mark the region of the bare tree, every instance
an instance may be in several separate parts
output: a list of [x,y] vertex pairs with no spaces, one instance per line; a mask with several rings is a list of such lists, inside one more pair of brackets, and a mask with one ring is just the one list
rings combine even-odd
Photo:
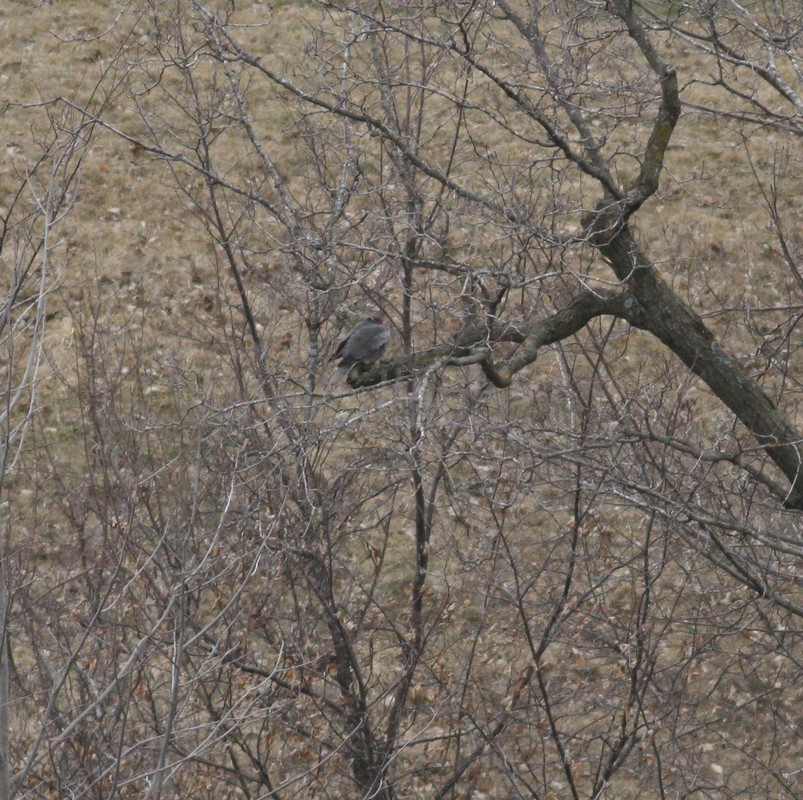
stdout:
[[[0,496],[3,502],[3,527],[0,553],[0,797],[11,797],[12,788],[9,732],[11,728],[12,702],[9,688],[11,655],[17,644],[11,612],[18,587],[8,568],[15,558],[13,489],[6,487],[21,471],[32,422],[39,406],[38,390],[46,370],[44,344],[48,299],[56,286],[64,247],[61,237],[65,218],[72,208],[82,160],[89,143],[92,124],[61,107],[40,109],[44,125],[34,123],[31,128],[39,136],[29,152],[21,152],[8,170],[10,189],[3,200],[0,222],[0,255],[7,267],[0,320],[0,337],[3,391],[0,418],[2,437],[0,441]],[[54,677],[52,692],[58,693],[60,680]],[[44,733],[43,726],[40,730],[39,744]]]
[[[801,751],[795,712],[801,696],[801,481],[798,419],[799,235],[794,221],[800,37],[793,11],[731,3],[496,3],[306,4],[272,10],[192,3],[133,3],[115,20],[107,105],[100,114],[71,104],[120,142],[154,178],[152,199],[213,245],[195,270],[189,313],[162,325],[144,302],[130,311],[98,286],[73,308],[75,369],[57,371],[79,445],[66,445],[31,417],[32,453],[19,461],[37,502],[18,516],[53,564],[20,559],[9,617],[24,633],[21,670],[9,687],[27,716],[11,753],[17,795],[317,797],[796,797]],[[394,337],[383,362],[351,371],[350,390],[331,397],[324,391],[339,333],[376,309],[393,322]],[[751,203],[762,256],[735,261],[731,242],[696,244],[692,234],[719,214],[733,227]],[[728,166],[711,173],[714,134],[729,147]]]

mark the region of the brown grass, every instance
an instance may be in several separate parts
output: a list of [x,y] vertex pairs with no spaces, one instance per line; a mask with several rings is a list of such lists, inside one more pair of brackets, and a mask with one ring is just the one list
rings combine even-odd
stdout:
[[[136,371],[120,397],[146,397],[156,419],[185,411],[202,395],[209,401],[228,392],[232,378],[216,361],[241,326],[233,284],[214,249],[158,161],[100,128],[84,167],[78,198],[57,254],[60,288],[51,298],[47,335],[50,374],[41,389],[42,421],[62,464],[90,468],[77,428],[81,412],[76,393],[81,387],[81,326],[98,325],[120,381]],[[743,308],[784,304],[789,298],[778,276],[780,259],[757,192],[753,167],[766,182],[775,159],[784,156],[786,143],[779,133],[747,141],[737,125],[687,112],[678,124],[660,191],[638,215],[635,225],[665,279],[700,313],[728,349],[749,362],[760,341],[747,330]],[[9,3],[0,13],[0,102],[14,104],[3,116],[5,150],[0,155],[0,199],[31,159],[42,114],[30,106],[60,95],[85,103],[102,70],[116,54],[114,38],[98,37],[112,21],[108,3],[97,0],[35,4]],[[489,550],[482,524],[444,513],[445,537],[432,552],[431,606],[444,609],[460,598],[432,638],[444,673],[460,667],[474,643],[488,697],[502,702],[530,657],[509,644],[519,633],[510,618],[506,592],[513,591],[498,552]],[[638,514],[616,516],[612,509],[610,519],[598,518],[587,532],[584,557],[588,570],[600,564],[624,564],[614,603],[629,611],[642,537]],[[537,505],[523,487],[514,487],[522,505],[511,512],[512,546],[525,563],[547,544],[559,555],[570,519],[560,490],[544,485]],[[600,692],[611,691],[627,678],[608,652],[594,664],[567,639],[553,648],[543,668],[563,696],[582,692],[590,674]],[[297,378],[304,375],[306,349],[297,312],[260,296],[259,275],[251,276],[258,321],[277,344],[276,362]],[[412,548],[411,501],[400,501],[379,593],[402,628]],[[402,461],[405,426],[394,416],[402,403],[332,437],[337,466],[360,459],[384,433],[399,436],[380,456]],[[689,627],[731,600],[690,591],[696,570],[704,570],[679,542],[670,558],[675,568],[655,590],[668,619],[673,595],[682,588],[700,604],[686,608]],[[619,379],[659,380],[669,373],[666,354],[643,336],[631,334],[614,363]],[[303,30],[303,3],[278,7],[269,26],[250,33],[272,57],[292,59]],[[726,431],[731,416],[702,387],[681,382],[670,391],[686,393],[702,439]],[[288,138],[286,109],[267,91],[262,99],[274,133],[268,144],[284,153],[283,168],[288,177],[306,168]],[[532,397],[511,400],[532,415],[533,398],[546,405],[557,360],[545,353],[532,380]],[[381,535],[375,542],[360,539],[344,549],[357,583],[370,579],[371,547],[383,547]],[[414,687],[413,700],[425,711],[447,702],[443,686],[431,675]],[[609,624],[591,601],[568,630],[599,637]],[[639,771],[650,772],[652,754],[645,744],[618,797],[639,797]],[[686,635],[669,632],[661,648],[662,666],[668,669],[681,659]],[[782,197],[789,208],[802,205],[800,182],[789,169],[781,178]],[[361,405],[353,397],[320,411],[333,426]],[[703,703],[713,687],[706,675],[692,675],[687,690],[690,701]],[[489,606],[471,593],[480,573],[501,589]],[[271,747],[293,767],[310,756],[281,741]],[[390,667],[394,638],[386,630],[371,639],[371,646],[386,647],[391,656],[377,658],[378,666]],[[524,758],[543,732],[521,728],[518,755]],[[678,66],[681,79],[706,69],[692,53]],[[743,648],[746,662],[754,640],[735,632],[726,646]],[[110,120],[135,126],[124,107],[111,105]],[[273,254],[259,264],[270,275],[287,267]],[[478,789],[492,797],[497,788],[491,775],[478,777]],[[750,780],[733,761],[732,789]],[[404,756],[408,763],[424,757],[425,745],[416,745]],[[502,435],[487,446],[491,461],[504,447]],[[469,483],[471,474],[461,463],[452,479]],[[646,123],[636,119],[627,130],[643,138]],[[770,669],[757,665],[755,680],[771,681]],[[43,552],[42,570],[64,567]],[[700,769],[711,769],[713,757],[700,750]],[[554,584],[539,587],[546,598],[560,583],[557,571]],[[23,519],[34,513],[22,501],[17,510]],[[455,245],[470,243],[471,235],[457,233]],[[775,392],[776,381],[768,374],[767,389]],[[467,562],[479,564],[475,573],[465,572]],[[385,389],[378,396],[387,401],[395,390]],[[544,413],[551,423],[561,412]],[[186,381],[177,392],[176,374]],[[260,13],[257,4],[243,16]],[[799,752],[789,752],[789,768]]]

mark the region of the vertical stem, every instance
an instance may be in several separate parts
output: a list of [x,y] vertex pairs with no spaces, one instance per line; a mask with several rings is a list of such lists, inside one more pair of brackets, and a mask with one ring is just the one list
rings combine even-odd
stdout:
[[423,638],[423,599],[428,567],[429,537],[429,527],[427,523],[426,500],[423,479],[420,470],[416,464],[412,471],[414,490],[415,513],[416,549],[416,562],[412,590],[411,624],[413,636],[413,651],[410,655],[411,663],[416,662],[420,655]]
[[[0,800],[8,800],[10,796],[9,771],[9,666],[8,662],[9,646],[7,633],[8,623],[7,615],[8,593],[6,566],[6,548],[5,548],[7,520],[4,514],[0,531]],[[2,486],[2,473],[0,473],[0,489]]]

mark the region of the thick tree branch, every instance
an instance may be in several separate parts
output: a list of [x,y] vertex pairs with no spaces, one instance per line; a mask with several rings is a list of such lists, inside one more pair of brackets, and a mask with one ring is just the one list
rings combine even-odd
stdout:
[[623,210],[623,218],[627,218],[636,210],[657,190],[660,173],[663,167],[664,156],[681,111],[676,72],[672,65],[665,63],[653,46],[642,24],[633,11],[632,3],[628,0],[610,0],[609,9],[623,20],[627,27],[629,36],[634,40],[652,70],[660,80],[662,97],[660,106],[646,148],[639,177],[628,190]]
[[661,81],[662,99],[645,152],[640,174],[621,202],[612,198],[603,185],[603,196],[584,220],[589,240],[610,263],[619,280],[631,288],[640,307],[648,310],[645,327],[682,360],[685,365],[701,378],[751,432],[790,482],[791,488],[783,500],[788,507],[803,509],[803,440],[758,384],[739,363],[722,349],[701,319],[658,275],[650,261],[635,242],[627,220],[657,189],[666,151],[681,110],[675,69],[663,61],[650,42],[630,3],[625,0],[610,0],[608,8],[625,22],[629,34]]
[[[480,363],[488,379],[496,386],[502,388],[509,386],[515,374],[535,361],[539,348],[564,339],[577,332],[596,316],[610,315],[624,319],[637,327],[645,327],[646,323],[642,309],[629,292],[607,290],[597,291],[586,289],[573,298],[567,307],[526,327],[517,326],[491,317],[485,323],[468,327],[453,341],[410,356],[352,370],[348,383],[354,388],[372,386],[382,382],[400,380],[440,362],[445,366],[461,363]],[[512,356],[498,363],[493,360],[492,347],[504,341],[521,345]]]
[[687,367],[707,384],[718,398],[729,408],[754,436],[790,482],[791,487],[784,499],[786,507],[803,509],[803,438],[740,363],[723,350],[702,320],[659,276],[634,239],[628,225],[624,223],[620,230],[607,242],[598,241],[598,247],[612,266],[618,277],[630,287],[640,307],[650,311],[645,317],[645,327],[682,360]]
[[661,75],[662,101],[646,149],[639,178],[629,192],[629,214],[634,211],[657,190],[660,173],[663,167],[665,153],[681,111],[676,72],[673,66],[667,64]]
[[604,315],[619,317],[638,327],[642,327],[644,323],[638,305],[627,292],[596,292],[585,290],[574,298],[566,308],[532,325],[526,332],[521,346],[513,356],[495,365],[491,351],[482,362],[483,371],[490,382],[501,389],[510,386],[514,375],[522,369],[535,361],[538,351],[542,347],[567,338],[581,329],[593,318]]

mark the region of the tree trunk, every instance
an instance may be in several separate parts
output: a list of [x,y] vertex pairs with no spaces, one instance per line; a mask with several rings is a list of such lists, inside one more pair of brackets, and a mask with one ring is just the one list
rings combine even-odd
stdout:
[[701,319],[656,273],[651,264],[633,239],[629,226],[625,222],[608,241],[596,243],[601,252],[610,263],[619,279],[627,284],[645,311],[644,326],[682,360],[684,364],[705,382],[716,395],[750,431],[790,482],[790,488],[784,503],[788,508],[803,509],[803,447],[801,437],[758,384],[739,363],[722,349]]

